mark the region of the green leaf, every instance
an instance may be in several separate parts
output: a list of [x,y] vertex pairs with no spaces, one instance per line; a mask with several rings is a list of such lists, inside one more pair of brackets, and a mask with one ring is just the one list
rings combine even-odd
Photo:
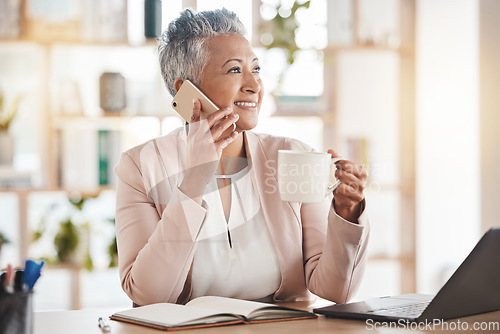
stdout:
[[0,131],[6,131],[8,130],[18,111],[20,103],[21,103],[23,97],[20,95],[16,96],[16,97],[10,107],[6,112],[4,109],[4,100],[3,93],[0,92]]
[[77,247],[79,242],[79,238],[77,229],[70,219],[69,219],[64,222],[60,223],[60,227],[58,232],[54,239],[54,245],[56,249],[59,261],[63,262],[67,261],[70,255],[75,251]]
[[91,271],[93,270],[93,262],[89,252],[87,252],[85,256],[84,267],[86,270]]
[[108,247],[108,254],[110,257],[109,267],[116,267],[117,265],[117,260],[116,262],[118,252],[117,249],[117,243],[116,236]]
[[9,244],[10,242],[11,241],[7,239],[3,234],[3,233],[0,232],[0,246],[4,244]]

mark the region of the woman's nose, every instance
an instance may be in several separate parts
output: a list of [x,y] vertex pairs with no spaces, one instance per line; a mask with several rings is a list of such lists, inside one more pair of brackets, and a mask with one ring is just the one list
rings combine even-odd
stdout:
[[242,91],[245,92],[255,93],[255,94],[259,93],[261,89],[261,85],[260,80],[256,77],[254,73],[250,73],[245,76],[245,80],[242,87]]

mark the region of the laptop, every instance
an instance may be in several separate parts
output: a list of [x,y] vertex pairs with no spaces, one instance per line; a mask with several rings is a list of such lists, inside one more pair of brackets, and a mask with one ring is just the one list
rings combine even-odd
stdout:
[[500,310],[500,227],[495,227],[486,232],[468,256],[436,295],[409,294],[378,298],[359,302],[340,304],[314,309],[314,312],[329,317],[383,321],[397,321],[424,322],[436,319],[444,320],[477,314]]

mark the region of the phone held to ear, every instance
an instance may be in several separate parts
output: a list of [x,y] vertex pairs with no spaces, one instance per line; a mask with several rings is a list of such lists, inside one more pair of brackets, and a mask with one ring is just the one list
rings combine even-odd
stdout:
[[201,103],[203,112],[207,115],[211,114],[219,109],[219,107],[213,103],[210,99],[189,80],[184,80],[183,83],[174,98],[172,102],[172,107],[186,122],[190,123],[193,110],[193,99],[199,99]]
[[[184,80],[183,83],[173,99],[172,104],[173,109],[187,122],[190,123],[193,112],[193,99],[197,99],[201,101],[202,111],[200,118],[205,119],[209,115],[220,109],[217,105],[210,100],[204,93],[189,80]],[[234,123],[232,132],[236,129],[236,125]]]

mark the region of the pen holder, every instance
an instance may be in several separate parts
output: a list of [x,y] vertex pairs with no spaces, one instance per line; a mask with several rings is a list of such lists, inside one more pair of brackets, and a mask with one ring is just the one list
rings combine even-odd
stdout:
[[0,293],[0,333],[11,334],[31,334],[32,332],[33,315],[32,308],[33,291],[27,292]]

